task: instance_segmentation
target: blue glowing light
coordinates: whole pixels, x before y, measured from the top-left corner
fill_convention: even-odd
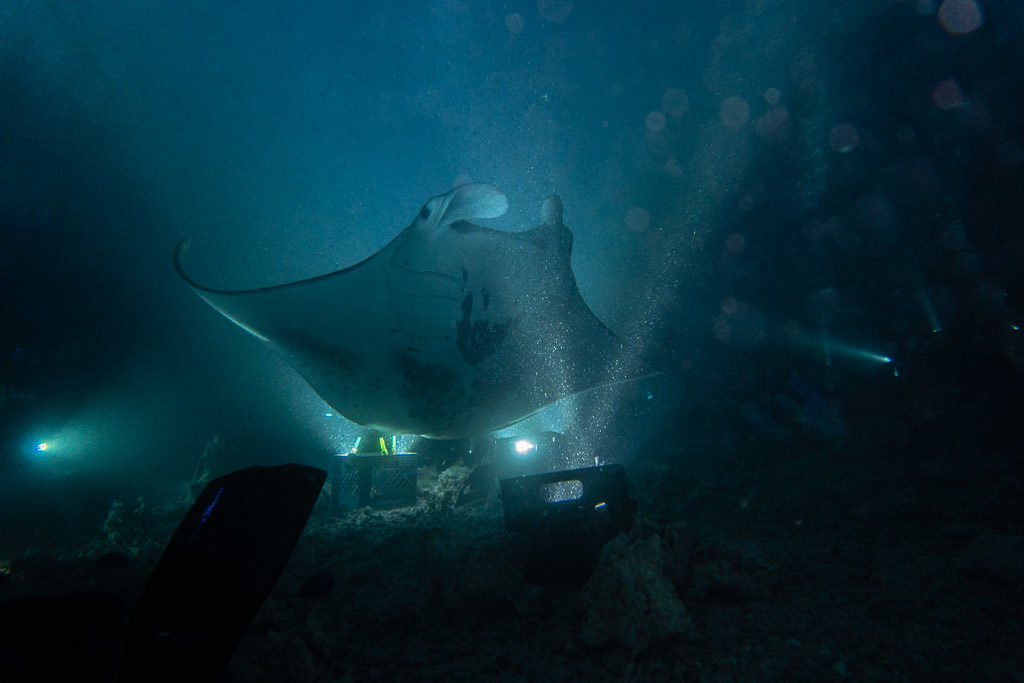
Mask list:
[[[207,522],[209,518],[220,499],[226,487],[221,486],[217,492],[212,502],[205,509],[198,524],[190,536],[190,540],[194,540],[197,538],[200,531]]]
[[[41,442],[36,445],[35,450],[38,452],[43,452],[48,450],[49,446],[48,442]]]

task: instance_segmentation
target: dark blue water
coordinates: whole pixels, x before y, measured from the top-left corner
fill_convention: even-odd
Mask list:
[[[650,516],[666,521],[697,515],[784,520],[768,527],[788,535],[794,520],[898,517],[934,530],[956,528],[956,548],[981,534],[1021,535],[1023,477],[1019,473],[1024,313],[1024,9],[1011,1],[731,2],[394,2],[367,3],[14,3],[0,15],[0,549],[42,547],[96,531],[113,497],[166,495],[191,477],[198,457],[215,434],[232,443],[241,463],[319,462],[357,433],[318,401],[286,364],[200,302],[172,271],[171,254],[179,239],[192,237],[189,271],[212,287],[241,288],[282,283],[347,267],[373,254],[407,226],[426,199],[468,180],[496,183],[509,195],[510,211],[490,226],[516,231],[537,225],[541,199],[557,192],[574,235],[573,267],[584,299],[604,323],[654,357],[665,374],[548,416],[582,451],[634,466]]]

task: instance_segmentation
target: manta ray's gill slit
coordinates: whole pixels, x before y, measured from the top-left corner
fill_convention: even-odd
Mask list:
[[[389,307],[388,309],[390,312],[403,317],[426,321],[435,320],[454,320],[456,316],[442,315],[422,315],[403,310],[400,310]]]
[[[459,298],[447,295],[438,295],[410,294],[401,290],[387,288],[387,310],[397,315],[422,320],[453,320],[458,317]]]
[[[419,275],[430,275],[439,277],[454,281],[459,282],[459,278],[445,273],[431,270],[421,270],[408,266],[408,262],[407,260],[403,263],[399,263],[393,262],[388,265],[392,268]]]
[[[425,333],[420,331],[406,330],[396,327],[391,327],[390,332],[398,334],[403,334],[422,338],[444,340],[451,340],[454,336],[448,333],[434,334]]]
[[[409,292],[399,288],[388,285],[384,287],[388,293],[390,298],[393,295],[398,295],[394,298],[406,297],[424,299],[439,299],[459,302],[459,297],[446,294],[427,294],[423,293]]]
[[[457,297],[445,294],[434,294],[415,292],[410,292],[395,286],[389,284],[384,286],[387,291],[396,293],[411,297],[428,298],[440,298],[457,299]]]

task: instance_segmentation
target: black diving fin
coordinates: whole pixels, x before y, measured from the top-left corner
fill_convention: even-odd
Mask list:
[[[310,515],[326,477],[325,470],[292,464],[274,467],[250,467],[210,481],[187,514],[161,556],[127,626],[118,679],[124,683],[139,681],[219,681],[232,653],[283,570]]]

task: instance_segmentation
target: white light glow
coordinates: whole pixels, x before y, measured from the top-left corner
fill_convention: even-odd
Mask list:
[[[536,448],[536,444],[528,439],[520,439],[515,442],[514,447],[517,454],[521,455],[525,455],[527,454]]]

